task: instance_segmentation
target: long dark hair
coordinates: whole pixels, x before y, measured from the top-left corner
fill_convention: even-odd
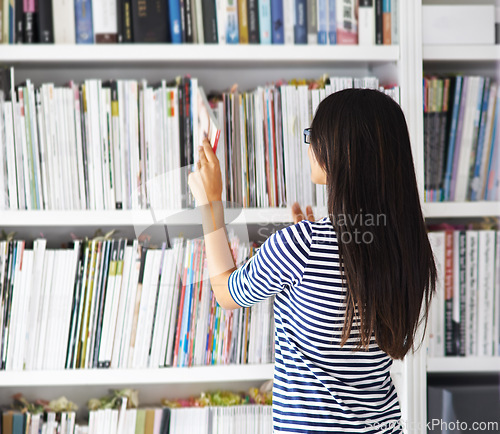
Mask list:
[[[373,333],[379,347],[394,359],[402,359],[413,346],[417,328],[423,320],[426,326],[431,297],[435,291],[436,268],[421,209],[412,157],[409,135],[404,115],[399,105],[390,97],[379,91],[364,89],[347,89],[333,94],[322,101],[318,107],[311,126],[311,146],[317,161],[327,174],[328,212],[338,239],[339,255],[347,285],[346,298],[346,313],[342,334],[341,345],[345,344],[353,329],[359,329],[358,349],[367,349]]]

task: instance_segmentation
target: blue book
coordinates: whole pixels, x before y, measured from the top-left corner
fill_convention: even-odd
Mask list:
[[[328,40],[330,45],[334,45],[337,44],[337,33],[336,10],[336,0],[328,0]]]
[[[9,31],[8,43],[11,44],[15,43],[15,32],[16,28],[15,23],[15,13],[14,4],[11,0],[11,2],[9,2],[8,11]],[[3,0],[6,1],[8,0]]]
[[[294,40],[295,44],[307,44],[307,9],[306,0],[295,0],[295,11],[294,34]]]
[[[259,16],[259,24],[260,44],[271,44],[272,41],[271,36],[271,0],[258,0]]]
[[[327,37],[328,33],[327,6],[327,0],[318,0],[318,44],[324,45],[328,43],[328,39]]]
[[[168,0],[168,14],[170,22],[170,30],[171,42],[177,44],[182,43],[182,38],[181,21],[179,0]]]
[[[271,0],[271,9],[272,31],[272,44],[284,44],[284,27],[283,4],[283,0]]]
[[[75,0],[75,35],[77,44],[90,44],[94,43],[94,38],[92,16],[92,0]]]
[[[486,132],[486,123],[488,115],[489,93],[490,87],[489,82],[489,78],[486,78],[484,90],[484,95],[482,101],[481,115],[477,145],[475,158],[474,171],[471,177],[470,188],[470,200],[477,200],[479,185],[479,181],[481,170],[481,164]]]
[[[449,138],[446,168],[444,180],[444,189],[443,200],[448,201],[450,196],[451,176],[453,164],[453,159],[457,128],[462,86],[463,78],[462,76],[457,76],[455,82],[454,96]]]

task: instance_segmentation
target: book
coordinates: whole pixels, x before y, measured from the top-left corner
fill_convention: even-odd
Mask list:
[[[257,0],[247,0],[248,14],[248,23],[249,43],[256,44],[260,43],[260,34],[259,11],[259,6]]]
[[[239,40],[240,44],[248,44],[249,40],[248,29],[248,13],[247,0],[237,0],[238,17],[239,35]]]
[[[203,27],[204,35],[204,43],[218,43],[218,30],[217,21],[216,4],[216,0],[203,0],[202,3]]]
[[[307,44],[307,6],[305,0],[295,0],[295,9],[294,32],[294,44]]]
[[[384,45],[391,45],[392,30],[391,29],[391,0],[383,0],[382,5],[382,39]]]
[[[358,35],[358,41],[359,45],[375,45],[375,13],[374,0],[360,0],[359,4],[358,13],[358,26],[359,30]]]
[[[355,0],[337,0],[336,8],[337,20],[337,44],[358,44],[358,27],[356,11],[357,5]]]
[[[271,38],[272,44],[284,44],[284,25],[283,4],[283,0],[271,0]]]
[[[211,108],[208,102],[203,88],[199,87],[198,90],[198,131],[200,139],[200,146],[204,136],[208,139],[215,153],[216,152],[220,136],[220,128]]]
[[[73,44],[76,42],[75,35],[75,4],[74,0],[59,0],[57,8],[52,8],[53,15],[54,35],[54,42],[57,44]]]
[[[271,0],[258,0],[258,10],[259,32],[259,40],[260,44],[272,44],[272,29],[271,6]]]
[[[94,2],[92,10],[93,26],[93,30],[95,37],[95,43],[118,43],[117,10],[117,0],[102,0],[100,1]]]
[[[152,0],[132,0],[132,29],[134,42],[145,43],[154,43],[167,42],[168,27],[167,26],[165,3]]]
[[[168,16],[170,20],[170,34],[171,42],[177,44],[182,42],[182,33],[181,24],[180,9],[179,0],[168,0]]]

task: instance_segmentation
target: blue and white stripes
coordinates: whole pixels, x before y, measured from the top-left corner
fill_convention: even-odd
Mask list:
[[[275,334],[275,369],[273,393],[273,431],[295,433],[353,432],[360,433],[401,432],[398,422],[401,417],[397,395],[390,376],[391,358],[379,348],[373,336],[368,351],[355,351],[357,331],[355,326],[350,338],[342,348],[340,343],[345,311],[345,291],[342,287],[336,235],[329,217],[316,222],[303,221],[272,234],[249,261],[230,275],[228,286],[233,299],[241,306],[248,306],[274,295]]]

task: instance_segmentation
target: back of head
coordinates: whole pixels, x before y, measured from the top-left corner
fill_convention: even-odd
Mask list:
[[[347,284],[346,315],[342,342],[346,343],[354,323],[359,322],[359,348],[367,348],[374,333],[379,347],[395,359],[402,359],[413,346],[415,334],[419,324],[420,314],[423,306],[423,320],[426,322],[431,295],[435,291],[436,269],[421,210],[407,126],[403,112],[397,103],[382,92],[366,89],[347,89],[331,95],[322,101],[318,107],[311,126],[311,146],[317,160],[327,173],[328,213],[336,231]]]

